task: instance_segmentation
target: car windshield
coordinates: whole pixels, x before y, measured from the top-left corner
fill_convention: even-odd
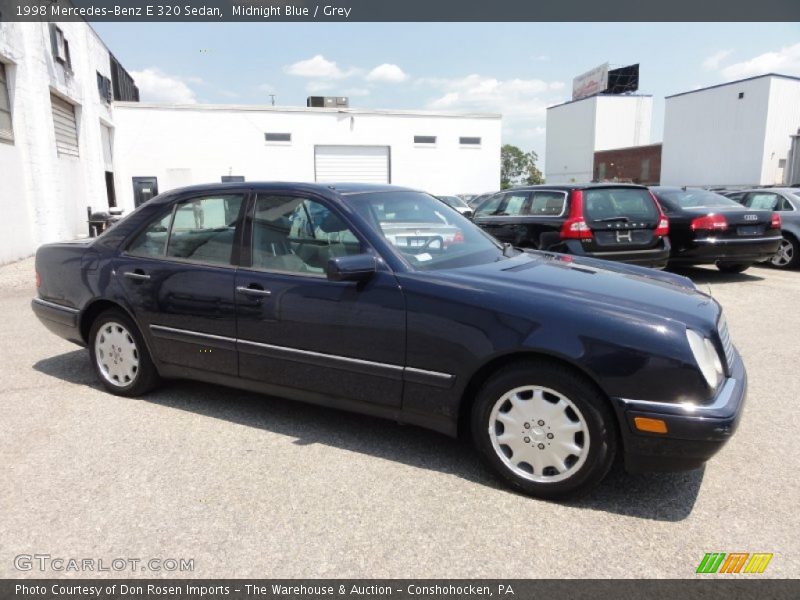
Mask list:
[[[410,265],[419,270],[433,270],[471,266],[493,262],[504,258],[503,247],[470,221],[455,211],[445,209],[439,200],[425,193],[409,191],[390,191],[345,196],[345,202],[361,215],[374,229],[388,240],[395,249]]]
[[[441,200],[450,206],[454,208],[462,208],[467,206],[465,202],[460,198],[456,196],[438,196]]]
[[[738,203],[731,199],[713,192],[699,189],[686,189],[688,190],[660,191],[656,192],[657,197],[677,207],[684,208],[715,207],[723,207],[740,206]]]
[[[617,220],[656,220],[658,216],[658,211],[648,190],[643,188],[601,188],[589,188],[583,191],[583,203],[586,220],[597,222]]]

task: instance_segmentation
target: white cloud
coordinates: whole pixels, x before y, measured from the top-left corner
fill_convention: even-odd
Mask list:
[[[172,104],[192,104],[197,103],[195,92],[188,86],[182,78],[177,77],[166,74],[156,68],[152,67],[130,72],[140,91],[142,101]]]
[[[703,61],[702,65],[704,69],[709,70],[717,70],[725,59],[733,53],[733,51],[729,49],[725,49],[717,52],[709,56]]]
[[[328,91],[333,89],[333,84],[329,82],[323,81],[311,81],[306,84],[306,91],[310,93],[316,93]]]
[[[800,75],[800,43],[784,47],[777,51],[767,52],[742,62],[732,64],[722,69],[723,76],[729,79],[736,79],[776,72],[775,73],[794,75]]]
[[[349,77],[357,73],[356,69],[343,70],[338,66],[336,62],[327,60],[323,55],[318,54],[309,59],[299,61],[284,67],[284,71],[290,75],[302,77],[334,80]]]
[[[375,67],[366,75],[365,79],[369,81],[395,83],[399,83],[408,79],[408,75],[396,64],[384,63]]]

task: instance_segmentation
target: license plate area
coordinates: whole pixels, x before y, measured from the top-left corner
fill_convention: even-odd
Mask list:
[[[752,236],[761,235],[762,231],[762,227],[758,225],[748,225],[744,226],[737,226],[737,235],[742,236]]]

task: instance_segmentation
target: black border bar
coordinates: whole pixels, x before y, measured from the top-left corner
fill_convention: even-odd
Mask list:
[[[133,22],[362,22],[693,22],[800,22],[800,0],[575,0],[0,0],[0,21],[66,21],[75,20]]]

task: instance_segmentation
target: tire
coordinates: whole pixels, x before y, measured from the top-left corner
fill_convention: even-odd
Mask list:
[[[615,418],[605,397],[592,383],[569,367],[549,360],[518,362],[502,368],[489,378],[477,394],[471,416],[471,430],[473,441],[481,457],[495,474],[512,488],[535,497],[551,500],[565,500],[581,497],[601,482],[612,466],[617,449],[618,437]],[[510,402],[513,395],[519,407]],[[513,460],[515,455],[523,459],[517,462]],[[512,431],[512,421],[519,428]],[[553,464],[560,458],[560,467]]]
[[[790,235],[784,234],[778,251],[769,261],[772,267],[783,269],[792,269],[797,267],[800,262],[800,245],[794,237]]]
[[[716,265],[719,270],[724,273],[741,273],[745,271],[753,265],[750,263],[717,263]]]
[[[92,324],[89,337],[89,352],[96,375],[107,390],[116,395],[131,397],[139,396],[154,388],[160,383],[160,379],[138,327],[125,313],[118,309],[109,309],[99,314]]]

